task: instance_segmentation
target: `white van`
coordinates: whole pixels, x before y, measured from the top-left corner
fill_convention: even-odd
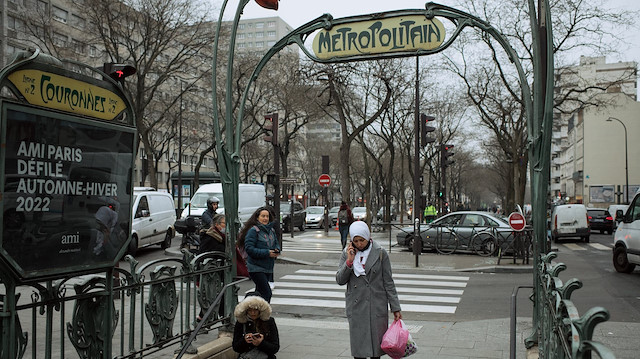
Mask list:
[[[565,205],[559,205],[554,208],[551,220],[551,234],[554,242],[563,237],[581,237],[587,244],[590,239],[590,230],[587,211],[586,207],[582,204],[567,204]]]
[[[191,199],[190,203],[184,208],[181,214],[181,218],[186,218],[190,216],[200,217],[206,209],[206,200],[215,196],[220,200],[217,213],[224,214],[224,201],[222,187],[222,183],[211,183],[200,186]],[[266,193],[264,185],[256,184],[246,184],[240,183],[239,188],[238,217],[242,223],[246,222],[259,207],[265,206]]]
[[[175,230],[174,225],[176,218],[176,213],[172,196],[167,193],[152,191],[142,191],[138,192],[134,192],[133,200],[132,219],[132,238],[129,247],[129,254],[134,255],[139,248],[155,244],[160,244],[163,249],[169,247],[172,239],[175,235]]]
[[[624,214],[617,217],[618,222],[618,226],[614,234],[613,263],[616,271],[623,273],[630,273],[634,270],[636,265],[640,265],[640,193],[636,193],[633,200]]]

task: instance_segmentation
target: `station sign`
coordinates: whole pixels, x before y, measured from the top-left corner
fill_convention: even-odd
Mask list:
[[[375,55],[398,52],[409,52],[421,50],[430,50],[438,48],[445,41],[445,28],[442,22],[436,18],[430,19],[423,15],[404,15],[372,20],[351,22],[337,25],[328,30],[324,29],[318,32],[313,41],[313,51],[318,58],[324,60],[349,57],[359,55]]]
[[[2,229],[0,233],[0,270],[11,273],[20,281],[31,281],[82,273],[95,273],[114,266],[126,252],[131,232],[132,179],[137,135],[130,104],[120,89],[112,83],[88,76],[82,76],[46,62],[32,61],[16,68],[6,67],[0,75],[0,84],[14,93],[14,98],[0,97],[0,183],[2,191],[0,198]]]

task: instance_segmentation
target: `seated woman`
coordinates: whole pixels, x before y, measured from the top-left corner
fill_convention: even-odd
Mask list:
[[[233,344],[233,350],[241,355],[237,358],[255,358],[276,359],[275,355],[279,350],[279,336],[277,327],[275,321],[271,316],[272,309],[267,301],[257,295],[247,297],[236,306],[234,313],[237,320],[234,331]]]

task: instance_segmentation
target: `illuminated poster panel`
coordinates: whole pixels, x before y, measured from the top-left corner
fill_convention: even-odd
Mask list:
[[[130,232],[132,194],[130,194],[134,144],[134,129],[123,126],[103,123],[97,126],[96,121],[5,103],[2,109],[5,126],[2,130],[3,192],[1,201],[3,226],[1,244],[2,254],[11,261],[21,277],[39,277],[112,266],[119,252],[124,251]]]

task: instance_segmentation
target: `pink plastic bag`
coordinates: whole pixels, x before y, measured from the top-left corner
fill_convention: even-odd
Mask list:
[[[401,320],[394,320],[394,321],[385,333],[382,340],[381,347],[384,352],[394,359],[398,359],[404,357],[410,332],[406,328]]]

